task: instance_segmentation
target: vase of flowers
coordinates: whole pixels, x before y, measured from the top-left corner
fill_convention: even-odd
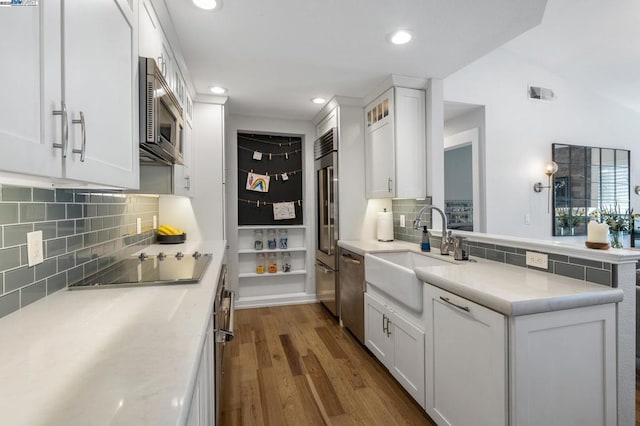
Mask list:
[[[622,240],[624,232],[629,231],[629,226],[630,222],[629,219],[633,213],[631,210],[627,210],[625,213],[621,213],[618,206],[616,204],[615,208],[601,209],[599,215],[601,223],[607,223],[609,226],[609,230],[611,241],[611,248],[622,248],[623,246]]]
[[[569,224],[568,208],[556,208],[556,222],[558,226],[559,231],[559,235],[563,236],[566,235]]]

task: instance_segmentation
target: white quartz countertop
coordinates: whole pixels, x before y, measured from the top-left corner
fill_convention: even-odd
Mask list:
[[[185,424],[202,347],[226,245],[225,240],[198,244],[197,250],[212,253],[213,257],[200,283],[194,284],[72,291],[62,290],[0,319],[0,423],[8,425],[178,425]]]
[[[564,277],[530,269],[480,259],[477,263],[466,262],[464,264],[414,268],[415,275],[423,281],[509,316],[514,316],[561,310],[600,304],[619,302],[623,300],[623,290],[616,289],[571,278]]]
[[[420,248],[419,244],[398,240],[387,242],[382,242],[375,240],[338,240],[338,246],[351,251],[357,254],[362,255],[369,253],[412,250],[419,252]]]
[[[473,259],[474,262],[452,262],[452,256],[439,256],[439,248],[432,247],[427,255],[449,261],[450,264],[414,268],[414,272],[419,279],[506,315],[514,316],[560,310],[607,303],[620,302],[623,298],[623,290],[535,270],[483,259]],[[419,244],[401,241],[383,242],[372,240],[338,241],[339,246],[359,254],[401,251],[412,251],[420,253]]]

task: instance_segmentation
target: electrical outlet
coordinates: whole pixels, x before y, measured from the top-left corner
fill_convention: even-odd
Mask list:
[[[405,227],[405,215],[400,215],[400,227]]]
[[[27,244],[28,266],[30,267],[34,266],[43,262],[43,240],[42,242],[43,235],[43,231],[36,231],[27,233]]]
[[[538,268],[544,269],[548,269],[548,255],[543,253],[534,252],[526,251],[526,265],[531,266]]]
[[[153,217],[153,229],[156,230],[158,228],[157,217],[155,214]]]
[[[136,232],[137,234],[141,234],[142,230],[142,225],[141,218],[138,217],[136,220]]]
[[[528,213],[526,214],[525,215],[524,220],[524,224],[526,225],[530,225],[531,217],[530,219],[530,214]]]

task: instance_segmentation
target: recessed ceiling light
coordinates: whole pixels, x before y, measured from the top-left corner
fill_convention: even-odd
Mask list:
[[[227,89],[219,86],[212,86],[208,89],[213,93],[219,95],[221,95],[227,92]]]
[[[320,97],[316,97],[311,99],[311,101],[315,104],[323,104],[327,101],[324,98]]]
[[[195,5],[200,8],[206,10],[211,10],[222,7],[221,6],[221,0],[192,0]]]
[[[391,44],[392,43],[398,45],[406,44],[407,43],[412,39],[412,34],[405,30],[401,30],[394,32],[390,37]]]

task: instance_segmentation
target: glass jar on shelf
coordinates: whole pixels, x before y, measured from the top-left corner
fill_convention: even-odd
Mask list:
[[[269,273],[277,273],[278,271],[278,262],[276,253],[270,253],[269,256],[267,264],[267,269]]]
[[[254,249],[257,250],[262,250],[263,248],[263,230],[257,228],[254,232]]]
[[[277,248],[276,233],[275,229],[269,229],[268,232],[268,249],[272,250]]]
[[[264,274],[265,270],[265,255],[262,253],[260,253],[256,255],[256,273],[259,274]]]
[[[279,244],[278,245],[281,249],[285,250],[288,248],[289,244],[289,239],[287,236],[287,230],[283,228],[278,231],[278,240]]]
[[[282,255],[281,264],[282,272],[291,272],[291,254],[288,252],[283,252]]]

